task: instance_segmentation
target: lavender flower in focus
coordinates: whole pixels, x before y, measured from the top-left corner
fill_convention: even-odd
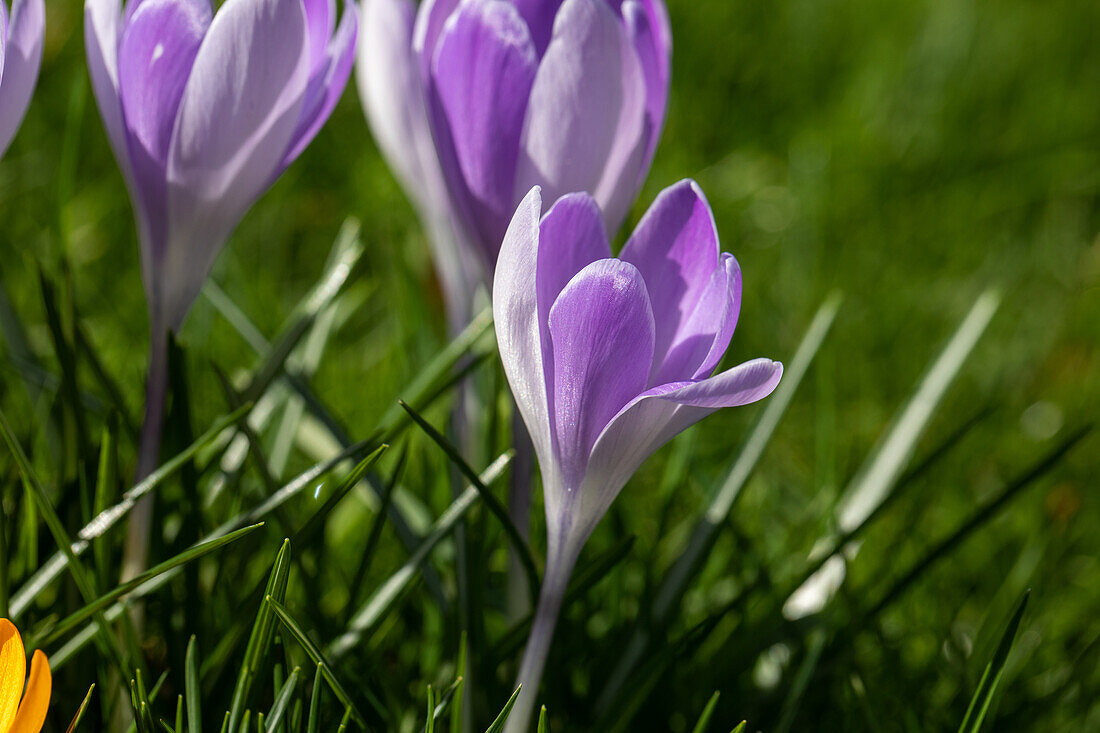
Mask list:
[[[425,0],[416,13],[410,0],[366,0],[363,5],[363,37],[357,66],[364,109],[381,150],[419,210],[429,234],[453,324],[467,321],[475,288],[491,280],[501,241],[516,205],[532,186],[541,185],[550,201],[570,191],[588,191],[599,202],[607,231],[616,232],[647,173],[663,126],[670,73],[671,37],[664,0]]]
[[[31,100],[41,63],[45,26],[45,10],[43,0],[14,0],[9,17],[8,8],[4,0],[0,0],[0,159],[8,148],[22,121]]]
[[[647,457],[680,432],[720,408],[749,404],[769,395],[781,379],[782,365],[769,359],[756,359],[711,377],[728,348],[740,312],[741,272],[733,255],[721,253],[713,216],[700,188],[686,180],[663,191],[646,214],[618,258],[612,258],[600,208],[589,194],[569,194],[559,199],[541,220],[542,192],[535,187],[521,203],[504,238],[494,282],[493,305],[500,354],[515,400],[532,438],[542,472],[548,535],[547,563],[539,604],[517,681],[524,686],[506,731],[526,731],[563,595],[580,550],[623,486]]]

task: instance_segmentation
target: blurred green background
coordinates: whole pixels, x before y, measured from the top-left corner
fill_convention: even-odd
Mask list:
[[[1085,1],[869,0],[671,0],[675,48],[670,111],[656,160],[627,228],[662,188],[686,176],[698,180],[713,205],[724,248],[737,254],[745,276],[743,311],[727,363],[764,355],[788,361],[819,304],[835,289],[845,296],[836,325],[797,395],[685,605],[679,624],[685,629],[724,603],[745,563],[770,569],[781,588],[830,529],[840,494],[975,299],[989,286],[1003,294],[1000,311],[935,413],[918,456],[979,411],[991,410],[964,439],[907,489],[867,534],[845,589],[854,595],[889,578],[1070,431],[1096,417],[1100,398],[1100,4]],[[955,727],[1013,603],[1026,586],[1034,592],[998,709],[998,724],[1014,730],[1100,730],[1100,442],[1091,437],[926,575],[873,625],[815,671],[793,729],[946,730]],[[362,435],[446,341],[441,302],[418,221],[370,139],[352,82],[327,127],[239,226],[215,267],[213,278],[270,339],[319,275],[343,219],[361,220],[367,252],[313,386],[353,435]],[[98,351],[138,416],[148,339],[135,233],[126,192],[103,133],[84,69],[82,6],[72,0],[48,0],[48,38],[38,90],[21,130],[0,165],[0,282],[44,365],[56,365],[35,272],[71,269],[76,307]],[[549,694],[552,710],[582,710],[618,640],[609,630],[638,615],[643,586],[681,550],[691,521],[723,475],[761,406],[712,416],[649,462],[623,493],[589,549],[607,548],[625,533],[638,535],[631,557],[587,607],[564,615],[552,668],[568,669]],[[721,720],[774,721],[798,667],[799,648],[772,647],[764,663],[721,666],[739,631],[732,620],[694,656],[676,660],[642,710],[640,729],[687,730],[713,690],[722,689]],[[200,298],[180,335],[191,368],[193,424],[203,426],[226,409],[212,363],[230,372],[254,365],[255,355],[206,299]],[[51,399],[31,401],[5,345],[0,348],[0,405],[48,477],[52,475],[42,423]],[[447,504],[446,462],[417,435],[408,478],[438,514]],[[369,513],[346,506],[330,524],[326,539],[335,555],[359,551]],[[426,669],[454,652],[393,642],[396,670]],[[405,556],[388,534],[371,577],[381,581]],[[404,619],[427,640],[441,638],[427,612]],[[68,709],[87,688],[71,677],[60,678]],[[600,663],[565,657],[568,650],[603,649]],[[335,574],[319,604],[343,604]],[[406,691],[415,709],[422,682],[410,672]],[[16,475],[4,456],[0,476],[12,493]],[[684,461],[672,486],[661,478],[674,460]],[[495,569],[504,567],[503,541],[496,541]],[[264,557],[278,547],[272,530]]]

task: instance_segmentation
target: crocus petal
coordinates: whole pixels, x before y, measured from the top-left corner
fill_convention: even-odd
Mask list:
[[[411,46],[415,8],[411,0],[365,0],[362,5],[361,33],[356,76],[365,113],[375,139],[384,157],[404,188],[421,207],[427,206],[430,199],[424,178],[429,174],[424,164],[429,154],[434,162],[434,147],[431,141],[423,97],[422,85]],[[426,145],[430,147],[426,154],[420,150]]]
[[[516,403],[534,444],[539,461],[545,476],[554,466],[543,359],[537,297],[537,270],[540,230],[539,225],[542,203],[540,188],[534,187],[520,203],[504,238],[496,267],[492,303],[499,354]]]
[[[679,340],[680,332],[693,312],[719,264],[719,246],[717,230],[710,208],[702,191],[694,181],[686,180],[663,190],[643,217],[621,253],[621,258],[635,265],[645,278],[656,316],[655,377],[671,348]],[[679,379],[689,378],[692,374],[680,374]]]
[[[460,4],[460,0],[422,0],[414,29],[413,48],[419,59],[419,68],[422,79],[426,85],[430,75],[432,60],[437,47],[438,41],[450,16]]]
[[[10,19],[5,30],[6,47],[0,50],[0,80],[0,158],[5,152],[21,122],[29,104],[37,78],[41,61],[45,21],[44,0],[14,0]]]
[[[282,160],[298,122],[309,73],[307,26],[302,0],[227,0],[216,15],[196,58],[182,98],[168,159],[170,243],[164,270],[164,316],[169,327],[177,328],[205,279],[223,242],[238,220],[269,183]]]
[[[8,731],[18,709],[25,678],[25,652],[21,638],[16,628],[9,620],[0,618],[0,731]]]
[[[335,0],[303,0],[305,9],[308,31],[310,54],[310,66],[314,69],[322,65],[326,57],[330,39],[336,24],[336,5]]]
[[[538,319],[542,334],[543,353],[550,353],[549,317],[551,308],[561,292],[574,276],[592,262],[612,257],[610,247],[599,207],[590,195],[583,193],[565,195],[555,203],[543,218],[540,224],[537,278]],[[543,365],[552,373],[552,364]],[[548,373],[547,384],[552,383],[552,378]]]
[[[723,357],[733,335],[739,317],[742,282],[741,272],[735,257],[723,252],[719,267],[715,269],[708,284],[703,290],[694,308],[678,329],[674,340],[660,365],[655,361],[653,384],[663,384],[683,380],[704,378],[710,375]]]
[[[120,0],[85,0],[85,44],[88,67],[94,93],[107,136],[124,177],[132,190],[132,176],[129,161],[129,153],[119,96],[117,55],[121,8]]]
[[[576,509],[576,516],[586,518],[587,524],[577,524],[572,542],[583,543],[627,481],[648,457],[679,433],[720,408],[749,404],[765,397],[779,384],[783,365],[768,359],[757,359],[741,365],[706,380],[664,385],[640,394],[618,413],[599,436],[592,450],[580,496],[581,506]]]
[[[46,655],[40,650],[36,650],[32,656],[30,673],[25,693],[9,733],[40,733],[48,710],[52,688],[52,676]]]
[[[328,119],[343,93],[350,75],[355,56],[355,48],[358,29],[358,13],[353,1],[349,0],[332,43],[322,50],[322,58],[311,75],[302,108],[301,116],[290,146],[285,155],[278,171],[282,171],[300,155],[317,134]]]
[[[166,169],[168,152],[181,98],[195,58],[211,20],[211,10],[207,0],[144,0],[132,14],[120,38],[118,53],[118,86],[135,192],[140,199],[139,214],[143,237],[155,250],[149,254],[155,259],[162,257],[167,219],[167,202]]]
[[[554,24],[553,36],[538,70],[525,120],[515,189],[520,192],[537,183],[544,186],[545,197],[552,200],[572,191],[589,191],[599,201],[609,231],[616,231],[635,192],[637,169],[642,159],[645,118],[645,90],[640,63],[616,11],[605,0],[565,0]],[[630,179],[629,190],[619,190],[624,179]]]
[[[550,417],[556,452],[562,471],[563,488],[568,492],[577,489],[581,483],[592,446],[609,421],[633,398],[646,388],[653,352],[653,315],[643,279],[635,267],[616,259],[604,259],[586,266],[565,287],[550,310],[549,327],[553,353],[553,383],[547,386],[550,397]]]
[[[512,0],[529,29],[537,52],[541,58],[550,42],[555,18],[563,0]]]
[[[652,9],[643,8],[640,3],[631,0],[623,4],[623,13],[628,33],[640,60],[646,91],[645,109],[646,121],[644,136],[644,154],[637,183],[640,187],[653,158],[664,122],[667,104],[670,79],[670,58],[668,49],[658,40],[658,33],[655,29]]]
[[[527,101],[536,72],[537,58],[527,28],[514,6],[502,0],[466,0],[449,20],[439,41],[432,64],[429,112],[445,179],[472,235],[481,243],[488,263],[493,262],[513,210],[516,163]]]

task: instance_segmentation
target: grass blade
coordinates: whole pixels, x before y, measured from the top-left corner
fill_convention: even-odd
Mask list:
[[[1012,648],[1030,596],[1030,589],[1022,596],[1004,632],[994,655],[986,667],[959,729],[959,733],[978,733],[990,708],[995,693],[1004,673],[1009,654]]]
[[[353,617],[346,632],[329,645],[327,652],[334,658],[339,658],[360,643],[364,636],[371,632],[392,608],[397,600],[408,590],[416,576],[419,566],[426,561],[429,555],[439,542],[451,532],[462,518],[482,495],[475,487],[468,487],[437,519],[421,544],[403,566],[386,581]],[[502,475],[511,458],[510,454],[504,454],[496,459],[479,478],[483,485],[490,484]]]
[[[230,730],[237,730],[244,715],[253,683],[267,655],[272,642],[276,624],[274,613],[267,602],[261,604],[257,614],[234,689],[230,710],[229,725]],[[275,559],[265,592],[265,598],[284,599],[287,588],[291,561],[291,547],[290,540],[285,540]]]
[[[67,728],[65,733],[74,733],[82,720],[85,713],[90,702],[95,689],[95,684],[92,684],[89,688],[74,717]]]
[[[310,658],[318,667],[339,701],[346,707],[352,718],[362,727],[366,727],[365,720],[347,691],[335,676],[331,667],[320,650],[313,642],[287,610],[270,596],[264,600],[270,606],[289,633],[299,644]]]
[[[506,722],[518,698],[523,685],[519,685],[513,693],[497,717],[490,726],[486,729],[486,733],[500,733],[503,729]]]
[[[220,538],[197,545],[153,567],[119,586],[73,613],[50,629],[48,634],[37,645],[49,644],[92,616],[101,611],[115,601],[145,583],[173,569],[194,561],[259,529],[264,524],[260,523],[242,529]]]
[[[709,724],[720,697],[720,691],[715,691],[704,708],[697,722],[693,728],[693,733],[706,733]]]
[[[537,569],[529,547],[511,518],[507,509],[493,493],[486,487],[477,474],[462,457],[457,448],[405,402],[399,401],[400,406],[405,409],[414,421],[440,448],[479,493],[487,507],[502,525],[525,571],[532,609],[537,606],[539,585],[540,583]]]
[[[68,555],[78,557],[86,551],[91,541],[104,534],[128,514],[139,500],[151,492],[177,471],[199,451],[214,441],[222,431],[242,418],[249,411],[247,406],[215,421],[210,428],[184,451],[165,463],[147,478],[125,493],[122,500],[93,518],[78,534],[79,538],[68,547],[68,552],[59,551],[32,576],[12,598],[10,612],[13,619],[19,617],[46,587],[62,573],[69,562]]]
[[[279,728],[290,701],[296,690],[301,669],[296,666],[277,694],[269,711],[265,718],[265,733],[274,733]]]
[[[185,690],[188,733],[202,733],[201,695],[202,695],[199,678],[199,669],[198,656],[196,648],[196,637],[192,636],[188,643],[185,660]]]
[[[837,508],[838,534],[845,535],[857,529],[886,501],[894,490],[933,414],[999,308],[1000,296],[995,290],[987,290],[979,296],[950,339],[931,365],[912,396],[846,489]],[[812,576],[787,599],[782,612],[788,618],[794,620],[818,613],[831,600],[843,579],[847,564],[858,551],[858,543],[848,543],[842,552],[832,554],[820,572]]]

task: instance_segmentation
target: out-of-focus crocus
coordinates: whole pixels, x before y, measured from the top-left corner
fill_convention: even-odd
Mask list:
[[[600,205],[607,231],[616,231],[640,188],[655,151],[666,111],[672,39],[663,0],[425,0],[416,12],[410,0],[364,0],[358,73],[362,102],[380,148],[418,208],[429,232],[450,309],[467,310],[476,284],[490,282],[502,239],[517,203],[534,184],[542,187],[549,201],[571,191],[588,191]]]
[[[5,0],[0,0],[0,159],[16,133],[29,105],[41,64],[45,24],[44,0],[13,0],[10,16]]]
[[[48,661],[42,650],[36,650],[32,656],[30,676],[26,678],[26,654],[21,637],[17,629],[8,619],[0,618],[0,733],[38,733],[42,729],[49,705],[52,687],[52,679]]]
[[[179,329],[224,243],[251,205],[303,151],[329,117],[350,76],[358,27],[358,7],[349,0],[337,28],[335,0],[226,0],[214,14],[209,0],[129,0],[124,9],[119,0],[85,0],[85,43],[92,84],[106,131],[130,193],[140,239],[143,277],[150,312],[151,354],[137,476],[141,479],[156,468],[167,379],[166,350],[168,331]],[[143,568],[148,539],[149,504],[146,500],[134,510],[123,575],[129,576]]]
[[[783,365],[769,359],[757,359],[711,376],[726,352],[739,317],[742,279],[735,257],[722,253],[710,208],[697,184],[686,180],[660,193],[617,259],[612,257],[599,206],[589,194],[569,194],[559,199],[541,219],[542,195],[536,187],[523,199],[505,235],[495,275],[493,305],[500,354],[515,400],[532,438],[542,471],[548,538],[546,570],[536,615],[518,678],[523,688],[506,730],[526,730],[563,595],[579,551],[626,482],[647,457],[680,432],[720,408],[749,404],[770,394],[780,380]]]

